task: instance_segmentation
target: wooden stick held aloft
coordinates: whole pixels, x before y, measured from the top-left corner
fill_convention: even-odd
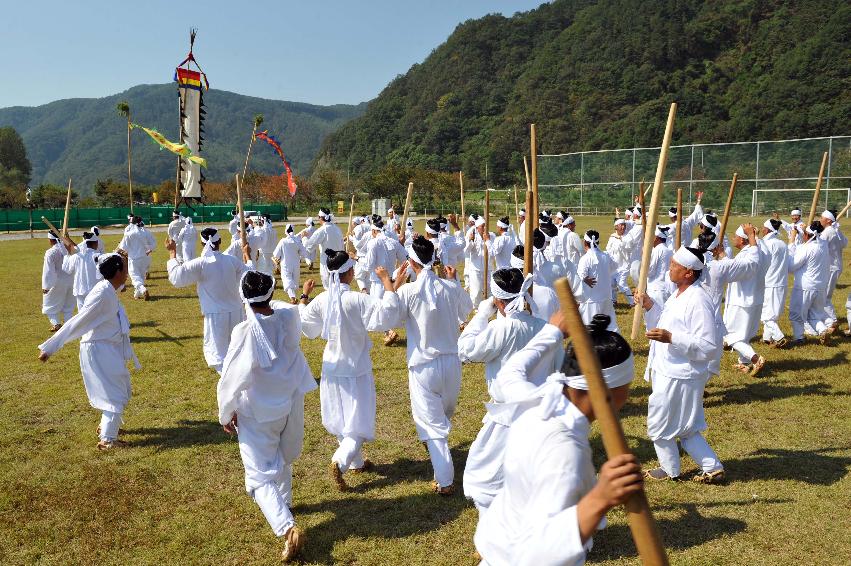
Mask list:
[[[414,183],[413,182],[409,182],[408,186],[402,221],[400,239],[404,241],[405,232],[407,227],[407,222],[411,206]]]
[[[603,442],[608,458],[630,453],[621,425],[612,406],[610,392],[603,379],[599,360],[590,337],[581,318],[575,298],[566,279],[562,278],[555,282],[555,289],[559,298],[561,310],[576,356],[580,370],[585,377],[588,387],[588,393],[595,417],[599,423]],[[667,565],[668,561],[658,528],[653,517],[645,492],[642,490],[632,495],[625,504],[629,524],[636,547],[643,564],[656,566]]]
[[[731,209],[737,183],[738,175],[736,171],[733,176],[728,194],[728,197],[726,202],[724,211],[719,229],[719,245],[723,247],[723,243],[726,229],[728,224]]]
[[[489,281],[488,277],[489,259],[489,246],[485,245],[483,240],[483,273],[482,296],[482,300],[487,299],[489,294],[488,289],[488,285]],[[485,206],[484,210],[485,224],[485,234],[488,238],[490,237],[489,226],[490,202],[490,189],[485,189]]]
[[[663,187],[664,176],[672,134],[677,104],[672,102],[670,108],[664,135],[651,197],[650,208],[646,224],[639,278],[637,288],[641,293],[646,291],[649,264],[653,245],[660,201]],[[631,340],[637,340],[642,314],[640,306],[636,302],[631,333]]]
[[[66,200],[62,230],[63,231],[57,235],[68,238],[68,228],[70,211],[71,199],[71,187],[72,185],[71,178],[69,178],[67,191]]]
[[[849,201],[842,210],[836,215],[837,223],[841,217],[851,208],[851,201]]]
[[[519,218],[519,211],[518,194],[517,187],[515,183],[514,187],[514,191],[515,213],[515,218]]]
[[[530,216],[530,212],[532,208],[532,195],[531,190],[527,190],[525,204],[527,213],[524,228],[524,276],[533,273],[533,263],[532,259],[533,241],[534,230]]]
[[[350,240],[348,236],[353,232],[353,225],[352,227],[353,219],[353,207],[355,199],[355,194],[353,193],[351,197],[349,218],[346,239],[346,248],[349,253],[354,253],[355,251],[354,246]]]
[[[677,218],[676,222],[675,245],[675,250],[679,249],[682,244],[682,230],[683,212],[682,203],[683,189],[678,187],[677,192]]]
[[[828,159],[828,152],[824,152],[819,172],[816,186],[808,219],[805,227],[809,227],[815,218],[818,204],[818,200],[824,176],[825,169]]]
[[[533,122],[530,129],[531,147],[531,183],[533,195],[534,221],[534,227],[537,228],[539,224],[539,206],[540,208],[538,185],[537,151],[537,145],[536,126]]]
[[[461,209],[462,225],[467,227],[467,217],[465,211],[464,189],[463,178],[463,172],[459,171],[460,196],[461,202]]]
[[[237,197],[237,205],[239,217],[241,245],[244,247],[247,243],[247,237],[245,227],[245,220],[242,200],[240,179],[239,174],[235,174]]]

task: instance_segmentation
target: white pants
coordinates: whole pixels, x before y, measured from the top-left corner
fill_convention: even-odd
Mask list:
[[[482,293],[484,272],[470,268],[469,271],[465,271],[465,277],[468,282],[468,288],[467,286],[468,293],[474,305],[478,305],[483,300]]]
[[[784,309],[786,291],[786,287],[767,287],[765,291],[761,317],[764,326],[763,341],[777,341],[785,337],[782,331],[781,331],[777,322]]]
[[[482,427],[470,447],[463,476],[463,487],[465,496],[473,501],[480,513],[487,509],[495,497],[502,488],[504,482],[503,463],[506,442],[510,427],[498,423],[486,416]]]
[[[613,302],[616,302],[618,292],[622,293],[627,299],[628,303],[631,307],[634,303],[633,296],[627,280],[629,275],[629,265],[619,269],[612,277],[612,298]]]
[[[223,362],[229,346],[232,331],[235,326],[244,320],[245,316],[244,310],[240,309],[236,311],[219,313],[212,313],[204,315],[204,325],[203,348],[204,356],[208,366],[221,373]]]
[[[724,323],[728,333],[723,340],[739,354],[739,362],[745,364],[750,363],[755,353],[749,342],[757,332],[761,305],[754,305],[750,307],[744,307],[732,305],[727,305],[724,317]]]
[[[369,272],[364,266],[366,262],[366,258],[362,256],[359,256],[355,269],[355,279],[361,291],[365,290],[369,291],[371,285]]]
[[[103,441],[113,441],[117,439],[120,426],[122,419],[122,413],[103,410],[101,418],[99,439]]]
[[[812,291],[793,288],[791,292],[789,314],[793,330],[793,336],[795,340],[803,339],[805,322],[814,329],[816,333],[821,334],[827,327],[826,321],[827,317],[824,307],[825,295],[824,290]]]
[[[833,303],[833,296],[839,277],[842,274],[838,271],[830,271],[829,276],[825,300],[825,311],[827,319],[826,321],[827,327],[832,325],[836,322],[837,317]]]
[[[329,275],[327,265],[323,263],[320,263],[320,277],[323,288],[327,290],[329,288],[329,284],[328,279]]]
[[[378,301],[379,301],[384,297],[385,289],[382,282],[370,281],[369,284],[369,294],[373,297]]]
[[[295,298],[298,287],[300,275],[300,269],[298,265],[294,267],[286,266],[282,264],[280,270],[280,274],[282,282],[282,287],[291,299]]]
[[[607,330],[613,332],[619,332],[616,316],[612,302],[605,300],[601,302],[586,301],[579,304],[580,314],[585,325],[590,324],[595,314],[607,314],[610,318],[610,323]]]
[[[136,258],[130,258],[128,268],[131,281],[134,288],[134,297],[139,298],[143,296],[147,290],[144,282],[151,264],[151,256],[147,255]]]
[[[304,406],[303,395],[298,395],[294,400],[289,415],[273,421],[261,423],[245,415],[238,415],[238,438],[241,457],[244,465],[246,490],[260,508],[276,536],[284,536],[294,524],[294,519],[289,507],[292,503],[292,464],[301,453],[304,434]]]
[[[341,472],[344,472],[351,469],[358,469],[364,467],[364,460],[362,452],[363,438],[354,436],[337,436],[339,446],[332,457],[332,462],[336,463]]]
[[[61,313],[65,322],[73,316],[74,308],[74,303],[73,288],[71,284],[57,284],[48,291],[48,293],[42,295],[42,313],[46,315],[52,324],[59,324]]]
[[[679,439],[683,448],[688,454],[700,467],[703,472],[713,472],[724,468],[717,456],[699,431]],[[655,450],[661,467],[670,477],[679,477],[681,470],[680,455],[676,439],[658,439],[653,441]]]
[[[419,438],[427,443],[435,475],[435,479],[442,488],[453,484],[454,470],[447,440],[451,427],[451,418],[454,414],[461,385],[461,363],[456,353],[439,356],[430,362],[409,368],[409,386],[412,414]]]

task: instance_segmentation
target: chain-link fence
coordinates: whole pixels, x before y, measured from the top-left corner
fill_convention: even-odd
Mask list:
[[[732,207],[733,213],[763,215],[776,211],[786,215],[792,207],[800,207],[809,210],[823,154],[829,153],[820,201],[825,208],[842,208],[848,201],[851,178],[851,136],[828,137],[786,140],[672,146],[669,152],[662,200],[665,206],[672,206],[676,200],[676,189],[683,188],[684,202],[690,207],[697,192],[704,192],[703,203],[708,208],[723,208],[733,174],[738,172],[738,183]],[[580,214],[611,213],[615,206],[625,207],[637,195],[642,180],[647,188],[652,185],[660,151],[659,147],[590,151],[538,157],[539,195],[543,207],[564,208]]]

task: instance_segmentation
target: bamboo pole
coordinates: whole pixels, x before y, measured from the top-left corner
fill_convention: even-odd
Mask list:
[[[682,224],[683,214],[682,203],[683,189],[678,187],[677,192],[677,214],[675,238],[675,250],[678,250],[682,244]]]
[[[515,218],[519,218],[519,211],[518,196],[517,187],[515,183],[514,186],[514,191],[515,213]]]
[[[133,214],[133,207],[134,203],[133,198],[132,184],[131,169],[131,120],[130,115],[128,110],[127,119],[127,141],[128,163],[128,180],[130,203],[130,213]]]
[[[488,287],[489,261],[490,257],[489,252],[489,246],[483,245],[484,249],[483,250],[483,272],[482,299],[484,300],[488,298]],[[484,212],[485,220],[485,236],[486,234],[489,242],[490,235],[489,228],[490,202],[490,189],[485,189],[485,196]]]
[[[809,227],[814,220],[817,208],[820,191],[828,158],[828,152],[824,152],[821,164],[817,182],[808,219],[805,227]]]
[[[851,201],[849,201],[846,205],[836,216],[836,221],[838,222],[841,217],[851,208]]]
[[[256,133],[257,127],[263,122],[262,116],[259,115],[254,117],[252,132],[244,164],[243,172],[242,176],[243,180],[246,177],[251,151],[254,143],[256,139]]]
[[[670,107],[658,163],[651,197],[649,214],[645,228],[645,232],[639,278],[637,289],[642,293],[646,291],[648,271],[653,244],[660,200],[663,187],[664,176],[676,112],[677,105],[674,101]],[[636,302],[631,333],[631,340],[637,340],[642,314],[640,305]]]
[[[403,243],[406,229],[407,221],[409,215],[412,199],[413,190],[414,184],[413,182],[409,182],[407,190],[406,200],[405,202],[403,214],[402,223],[400,231],[400,239]]]
[[[181,181],[180,177],[181,169],[181,158],[178,154],[177,159],[176,176],[175,189],[174,210],[176,211],[178,208]],[[179,105],[179,121],[180,125],[179,132],[179,142],[183,143],[183,107],[185,99],[183,89],[179,89],[179,95],[178,99]]]
[[[71,196],[71,189],[72,183],[71,178],[69,178],[67,191],[65,208],[64,212],[62,232],[57,235],[67,238],[68,236],[68,228],[70,212]]]
[[[538,183],[537,152],[537,147],[536,126],[533,122],[530,129],[531,147],[531,183],[533,192],[534,210],[534,226],[537,228],[539,224],[539,212],[540,204],[539,200]]]
[[[603,442],[608,458],[630,453],[621,425],[611,404],[611,395],[603,379],[600,364],[589,335],[579,313],[578,306],[566,279],[562,278],[555,282],[555,286],[567,330],[573,344],[580,370],[585,377],[588,385],[588,392],[594,414],[599,424]],[[643,564],[656,566],[668,564],[668,560],[644,490],[641,490],[630,497],[624,504],[629,524],[637,550]]]
[[[244,247],[247,243],[247,237],[245,227],[245,220],[242,200],[240,180],[239,174],[235,174],[237,197],[237,205],[239,217],[241,245]]]
[[[533,267],[532,254],[534,229],[529,215],[532,205],[532,195],[531,190],[527,190],[525,204],[527,212],[527,215],[524,227],[524,276],[533,273]]]
[[[641,221],[642,225],[646,230],[646,226],[645,222],[646,218],[645,203],[645,192],[644,188],[645,184],[644,180],[642,179],[639,185],[639,192],[638,203],[641,209]]]
[[[49,229],[55,233],[58,237],[62,238],[62,231],[61,231],[55,227],[55,225],[44,216],[41,216],[41,220],[47,225]]]
[[[353,232],[353,225],[352,227],[353,219],[353,208],[355,199],[355,195],[353,191],[351,199],[350,210],[346,240],[347,251],[350,253],[355,253],[355,249],[353,245],[348,236]]]
[[[719,245],[723,247],[724,238],[728,223],[729,217],[737,183],[738,175],[736,171],[733,176],[729,190],[726,204],[719,228]]]
[[[463,182],[463,172],[459,171],[460,194],[461,202],[461,210],[462,224],[465,228],[465,234],[466,232],[466,228],[468,224],[467,217],[465,213],[464,187]]]
[[[527,188],[527,191],[531,191],[531,183],[528,164],[526,156],[524,155],[523,159],[524,163],[524,169]],[[527,211],[527,213],[529,212],[531,211]]]

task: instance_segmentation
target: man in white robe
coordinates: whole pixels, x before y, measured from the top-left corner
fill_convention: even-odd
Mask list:
[[[612,302],[617,303],[617,293],[620,292],[627,298],[627,304],[631,307],[634,303],[627,279],[629,275],[631,250],[628,239],[626,241],[627,223],[625,219],[616,219],[614,223],[615,232],[611,234],[606,246],[606,252],[614,262],[616,267],[616,271],[612,279]]]
[[[465,243],[465,277],[468,282],[468,291],[472,303],[477,304],[482,298],[484,270],[486,261],[492,270],[490,250],[494,235],[485,230],[485,217],[478,216],[475,221],[475,226],[467,232]]]
[[[668,278],[668,272],[670,263],[670,259],[673,253],[666,243],[669,238],[669,231],[667,226],[663,226],[657,225],[654,235],[654,246],[652,249],[647,274],[647,292],[655,302],[662,304],[666,301],[669,295]]]
[[[489,278],[493,296],[480,303],[475,315],[467,325],[458,340],[459,356],[462,362],[484,363],[486,388],[492,402],[508,402],[497,380],[497,375],[504,363],[516,352],[525,346],[544,326],[547,322],[531,315],[525,305],[533,299],[527,294],[532,281],[531,276],[524,279],[521,269],[508,268],[495,271]],[[464,471],[463,484],[465,496],[473,501],[480,513],[484,512],[502,487],[502,462],[506,438],[510,425],[510,419],[493,418],[486,412],[481,429],[470,447]],[[497,312],[501,315],[489,321]],[[538,386],[548,374],[544,374]]]
[[[401,263],[405,261],[407,253],[398,241],[397,236],[388,237],[382,220],[378,218],[373,220],[371,232],[372,236],[367,245],[367,251],[364,264],[365,268],[370,274],[370,294],[380,301],[383,296],[385,289],[377,270],[380,266],[390,274],[395,270],[397,262]],[[391,328],[386,328],[384,344],[389,346],[398,338],[398,334]]]
[[[763,324],[763,343],[775,348],[782,348],[788,343],[777,322],[784,311],[788,282],[788,247],[777,235],[782,226],[781,220],[769,219],[764,224],[762,232],[763,238],[758,243],[768,256],[769,260],[769,267],[765,276],[765,290],[760,320]]]
[[[307,257],[308,253],[302,244],[301,239],[295,236],[293,224],[287,224],[285,228],[285,236],[279,241],[272,254],[272,258],[279,268],[283,288],[294,305],[297,301],[296,294],[299,285],[301,260]]]
[[[238,231],[240,224],[239,215],[238,210],[235,209],[231,211],[232,218],[228,224],[228,231],[233,239],[235,236],[238,240]]]
[[[593,545],[592,535],[606,525],[606,512],[643,488],[638,460],[630,454],[615,457],[603,464],[598,477],[595,476],[590,443],[590,424],[593,418],[584,377],[580,375],[573,354],[564,366],[558,365],[541,386],[533,388],[527,377],[539,372],[546,359],[560,353],[564,359],[563,336],[558,327],[547,325],[528,345],[509,360],[497,379],[516,375],[515,382],[531,390],[509,403],[489,405],[488,411],[517,412],[507,436],[504,457],[504,485],[486,512],[481,514],[473,541],[484,565],[501,566],[536,566],[540,564],[582,565]],[[592,329],[592,339],[599,349],[604,378],[610,389],[615,410],[625,405],[634,370],[633,358],[625,339],[611,333],[602,337]],[[612,356],[612,336],[617,336],[617,347]]]
[[[391,238],[399,238],[399,226],[400,222],[393,207],[390,207],[387,211],[387,220],[385,224],[384,230],[387,236]]]
[[[177,245],[178,260],[183,260],[182,251],[182,241],[181,232],[185,226],[185,222],[183,217],[176,209],[172,214],[172,219],[167,228],[167,233],[168,239],[175,242]]]
[[[65,323],[63,327],[38,347],[40,351],[39,359],[43,362],[63,347],[67,342],[80,338],[80,365],[84,384],[90,405],[103,413],[97,431],[99,439],[97,449],[104,450],[126,446],[125,442],[118,440],[123,412],[131,396],[130,376],[126,363],[131,360],[137,369],[141,367],[133,351],[129,337],[130,325],[125,311],[118,298],[118,292],[122,290],[128,275],[126,260],[116,253],[100,254],[97,265],[103,278],[88,294],[82,309]]]
[[[68,239],[66,249],[69,253],[62,258],[62,270],[73,277],[72,292],[76,301],[78,311],[82,309],[86,297],[93,287],[102,279],[97,268],[96,259],[101,254],[97,251],[100,239],[91,232],[84,232],[81,246],[76,246]]]
[[[757,268],[752,276],[731,281],[727,288],[725,301],[724,324],[727,330],[724,341],[739,357],[734,369],[744,372],[749,372],[751,376],[756,376],[766,363],[764,357],[756,353],[750,343],[751,339],[757,334],[762,307],[764,300],[765,278],[770,266],[770,259],[767,253],[757,245],[756,228],[750,224],[743,224],[736,229],[734,240],[735,247],[740,250],[739,254],[751,254],[756,258]]]
[[[824,210],[821,215],[820,222],[824,228],[820,238],[825,241],[829,257],[829,274],[826,288],[825,309],[828,319],[828,325],[836,329],[838,326],[837,317],[833,303],[833,296],[838,280],[842,273],[844,264],[843,257],[843,250],[847,246],[848,240],[841,231],[836,217],[837,211]]]
[[[186,262],[181,262],[176,259],[175,243],[166,244],[170,255],[167,267],[169,281],[178,288],[196,284],[203,319],[203,353],[208,366],[220,374],[230,342],[233,329],[244,320],[245,312],[239,294],[239,282],[244,272],[248,270],[243,260],[219,252],[221,237],[215,228],[205,228],[201,234],[201,240],[204,245],[204,249],[200,257]],[[250,252],[250,247],[246,246],[244,253]]]
[[[345,251],[345,245],[343,241],[343,234],[333,221],[333,217],[328,208],[320,208],[319,215],[321,225],[308,239],[304,245],[307,250],[309,255],[313,256],[317,249],[319,253],[320,275],[323,287],[327,289],[327,270],[326,266],[327,256],[324,250]]]
[[[184,226],[180,231],[177,240],[179,244],[178,250],[178,259],[182,261],[188,261],[194,259],[197,255],[198,233],[191,216],[185,218]]]
[[[605,314],[610,317],[611,331],[617,332],[618,328],[612,300],[612,277],[616,271],[616,265],[608,255],[598,248],[600,237],[597,231],[589,230],[584,237],[586,252],[580,259],[577,268],[577,274],[583,285],[579,306],[583,321],[589,325],[595,314]]]
[[[715,310],[708,294],[698,283],[704,269],[702,251],[682,246],[673,256],[670,263],[670,279],[678,288],[662,306],[645,293],[637,294],[636,300],[645,309],[646,336],[651,341],[645,378],[651,382],[652,392],[648,401],[647,435],[653,441],[660,467],[646,472],[645,476],[655,480],[678,478],[682,469],[677,440],[702,470],[692,479],[701,483],[719,483],[725,480],[724,467],[701,433],[707,428],[704,415],[703,396],[705,385],[710,376],[710,363],[721,354],[716,327]]]
[[[434,245],[421,236],[412,242],[412,255],[409,260],[417,278],[415,282],[402,285],[404,278],[399,275],[407,265],[397,270],[396,285],[401,285],[397,292],[384,294],[383,307],[394,313],[395,326],[405,326],[407,335],[407,353],[412,414],[419,438],[427,446],[434,471],[433,488],[437,494],[448,495],[454,493],[454,469],[448,443],[448,437],[461,385],[461,365],[458,354],[459,325],[465,321],[473,306],[468,295],[461,287],[456,278],[456,270],[451,266],[445,266],[446,278],[439,278],[431,269],[434,259]]]
[[[55,332],[63,326],[59,316],[62,315],[62,321],[68,321],[73,315],[74,307],[73,284],[73,277],[62,269],[64,259],[68,254],[68,250],[60,242],[59,236],[49,230],[47,237],[50,245],[44,255],[42,274],[42,313],[46,315],[51,323],[50,332]]]
[[[307,243],[312,235],[314,234],[317,229],[315,221],[312,217],[308,217],[305,221],[305,228],[296,235],[302,239],[302,244],[306,247]],[[316,250],[309,250],[308,248],[309,257],[304,260],[308,270],[313,270],[313,262],[316,257]]]
[[[105,245],[103,241],[100,237],[100,228],[96,225],[91,227],[90,231],[98,238],[98,245],[97,252],[101,254],[105,252]]]
[[[797,230],[789,231],[788,262],[788,270],[793,276],[793,286],[790,296],[789,315],[793,331],[792,346],[802,345],[804,341],[804,325],[809,324],[818,335],[821,343],[827,345],[834,330],[829,324],[829,319],[825,309],[826,293],[829,275],[829,255],[826,241],[820,238],[823,227],[819,221],[814,221],[804,232],[802,244],[796,244]]]
[[[696,193],[696,202],[693,212],[687,217],[682,219],[681,228],[681,242],[690,242],[693,237],[693,231],[699,224],[704,215],[701,204],[702,192]],[[671,221],[668,226],[670,237],[667,243],[668,247],[672,249],[676,239],[677,219],[679,212],[676,207],[671,207],[667,213]]]
[[[537,318],[546,321],[559,309],[559,301],[554,289],[541,282],[533,270],[533,283],[538,282],[537,284],[533,284],[530,305],[532,315]],[[523,245],[517,245],[512,253],[511,262],[511,267],[518,269],[522,272],[525,266],[524,259],[525,249]],[[577,287],[578,278],[574,267],[572,273],[567,275],[568,279],[572,281],[571,285],[575,294],[578,292]]]
[[[151,262],[151,254],[154,248],[147,230],[140,226],[141,218],[135,216],[126,230],[118,248],[125,251],[129,261],[129,274],[134,290],[134,298],[148,300],[149,294],[145,281]]]
[[[388,330],[392,326],[394,312],[380,308],[382,299],[375,294],[358,293],[351,290],[355,263],[346,252],[338,252],[328,261],[330,289],[321,293],[311,302],[308,298],[314,287],[314,280],[305,281],[299,307],[303,333],[307,338],[314,339],[320,336],[327,341],[323,354],[320,393],[322,423],[328,432],[336,437],[339,446],[332,456],[330,465],[331,477],[340,491],[346,491],[348,487],[343,476],[346,471],[361,472],[371,470],[372,464],[362,453],[363,444],[375,438],[376,393],[370,351],[373,345],[368,332]],[[389,294],[395,292],[388,272],[382,267],[377,267],[380,283]]]
[[[511,254],[514,248],[519,242],[516,241],[510,225],[508,215],[497,220],[497,225],[498,233],[494,239],[490,249],[496,269],[504,269],[510,267],[510,262]]]
[[[566,247],[567,259],[577,266],[581,257],[584,255],[585,251],[582,238],[576,231],[576,223],[574,218],[570,215],[564,220],[563,225],[566,225],[568,232],[566,235]]]
[[[803,243],[803,237],[806,227],[804,223],[801,219],[802,213],[799,208],[795,208],[790,213],[791,222],[781,221],[783,224],[783,228],[787,231],[787,237],[789,233],[795,233],[795,244],[799,244]]]
[[[366,258],[367,246],[371,238],[371,226],[368,217],[359,217],[354,220],[354,225],[348,238],[354,248],[357,263],[355,269],[355,279],[361,292],[369,293],[370,281],[370,273],[366,267]]]
[[[270,301],[274,288],[274,278],[257,270],[244,273],[237,285],[239,296],[245,304],[245,320],[235,327],[217,387],[218,419],[226,432],[238,434],[240,455],[244,466],[246,491],[260,508],[275,535],[283,540],[282,560],[287,563],[298,554],[305,542],[304,534],[296,525],[290,508],[292,504],[292,465],[301,453],[304,435],[304,395],[317,387],[300,347],[301,325],[297,309],[278,301]]]

